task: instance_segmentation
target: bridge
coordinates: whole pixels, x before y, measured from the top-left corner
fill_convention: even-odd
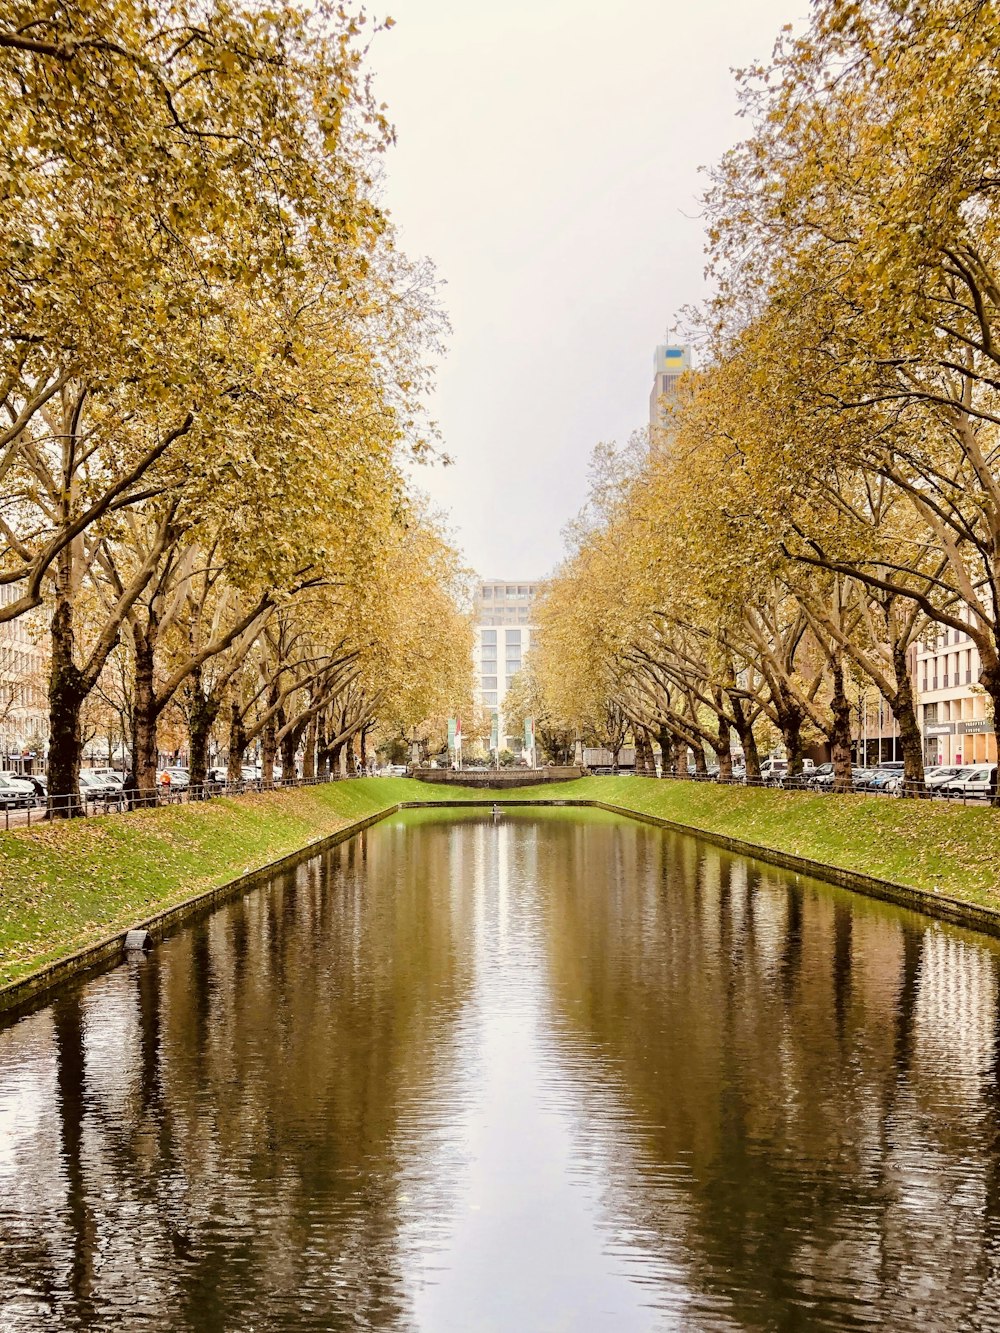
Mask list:
[[[489,788],[516,787],[566,781],[584,776],[587,769],[577,766],[551,766],[539,768],[516,767],[495,769],[468,769],[433,768],[420,766],[410,769],[412,777],[429,783]]]

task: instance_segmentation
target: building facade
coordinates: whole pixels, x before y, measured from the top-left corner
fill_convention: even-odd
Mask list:
[[[37,627],[32,616],[28,615],[0,624],[0,770],[37,770],[42,766],[48,729],[48,714],[46,688],[46,659],[38,641]],[[16,599],[20,590],[0,585],[0,604],[8,604]]]
[[[538,584],[531,581],[482,580],[478,587],[475,602],[475,664],[478,702],[494,717],[493,735],[494,747],[520,753],[523,747],[523,736],[509,732],[503,713],[503,701],[512,680],[522,668],[530,649],[533,630],[532,613]]]
[[[654,379],[649,400],[649,422],[651,433],[665,429],[668,425],[669,408],[671,400],[677,395],[679,381],[684,372],[692,368],[691,347],[687,344],[661,344],[656,347],[654,354]]]
[[[988,714],[986,693],[977,685],[981,669],[979,652],[966,632],[947,628],[917,648],[915,682],[919,697],[918,716],[924,741],[924,757],[927,764],[968,764],[997,760],[997,751],[992,720]]]

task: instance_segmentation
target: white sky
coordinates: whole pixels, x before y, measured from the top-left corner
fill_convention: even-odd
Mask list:
[[[445,283],[442,296],[454,329],[432,406],[455,466],[419,471],[417,480],[448,513],[468,563],[486,577],[527,578],[547,575],[562,555],[560,529],[583,501],[590,450],[599,440],[621,440],[647,420],[653,350],[684,305],[700,300],[705,290],[699,167],[712,163],[741,136],[731,70],[767,57],[781,25],[802,20],[808,0],[689,0],[689,4],[620,0],[616,7],[590,0],[394,0],[395,28],[377,37],[372,58],[379,94],[397,127],[398,147],[390,154],[385,198],[409,255],[431,257]]]

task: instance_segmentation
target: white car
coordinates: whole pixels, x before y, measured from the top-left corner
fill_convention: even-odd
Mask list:
[[[997,764],[972,765],[966,766],[963,773],[947,782],[941,789],[946,795],[967,799],[989,800],[997,792]]]

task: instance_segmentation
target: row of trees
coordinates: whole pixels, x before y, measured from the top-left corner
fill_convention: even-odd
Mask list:
[[[0,479],[0,581],[17,590],[0,608],[0,620],[42,614],[51,626],[49,792],[67,796],[78,789],[82,711],[110,669],[126,675],[134,769],[141,789],[155,785],[158,725],[169,707],[182,707],[189,731],[193,782],[202,776],[211,729],[224,725],[234,769],[251,741],[261,740],[266,771],[279,751],[288,767],[298,746],[321,768],[380,719],[402,725],[467,685],[455,672],[469,638],[456,603],[459,575],[453,551],[404,484],[403,458],[433,452],[419,411],[440,326],[430,275],[401,256],[377,198],[378,162],[392,134],[367,82],[365,14],[340,4],[95,0],[70,4],[12,0],[0,22]]]
[[[708,364],[684,386],[661,436],[597,454],[591,499],[573,534],[573,552],[545,599],[539,671],[552,715],[588,721],[594,734],[633,729],[643,767],[655,742],[669,771],[681,746],[715,753],[724,774],[737,738],[753,774],[761,731],[782,739],[795,773],[809,738],[828,741],[839,787],[850,783],[850,698],[855,682],[872,682],[894,712],[911,791],[923,786],[923,759],[911,675],[914,645],[958,634],[973,641],[981,666],[978,684],[1000,728],[1000,241],[995,200],[1000,129],[1000,7],[970,0],[817,0],[807,34],[782,33],[770,64],[741,76],[742,101],[753,131],[716,169],[708,198],[710,267],[717,296],[699,317]]]

